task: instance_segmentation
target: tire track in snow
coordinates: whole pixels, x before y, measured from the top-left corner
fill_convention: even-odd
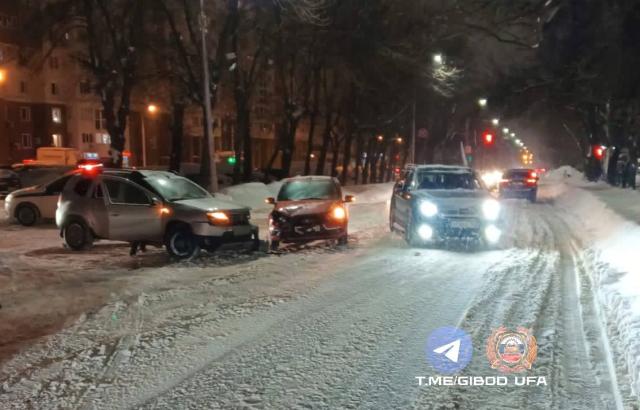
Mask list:
[[[600,383],[601,375],[582,362],[588,354],[584,347],[585,336],[577,310],[580,302],[575,298],[576,290],[570,281],[576,269],[571,259],[572,255],[564,244],[568,242],[563,222],[551,216],[553,211],[549,205],[535,205],[521,210],[513,209],[511,223],[517,223],[520,231],[532,232],[530,244],[514,241],[525,248],[520,250],[521,255],[505,262],[504,268],[487,272],[493,278],[485,282],[490,284],[472,304],[468,312],[458,325],[472,334],[475,348],[473,363],[464,370],[463,375],[498,376],[497,372],[489,369],[484,352],[484,343],[491,330],[501,325],[514,329],[518,326],[531,327],[538,340],[538,358],[528,375],[547,375],[548,387],[447,387],[425,389],[414,407],[447,408],[516,408],[526,403],[528,408],[553,409],[615,408],[614,399],[610,386]],[[499,304],[493,301],[498,297],[502,300]]]

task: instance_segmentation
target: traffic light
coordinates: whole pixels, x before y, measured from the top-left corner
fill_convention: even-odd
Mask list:
[[[227,158],[227,163],[230,165],[235,165],[236,163],[236,158],[235,156],[231,156]]]
[[[483,141],[484,145],[490,146],[488,145],[493,145],[495,141],[495,137],[493,133],[489,131],[485,131],[482,136]]]
[[[595,145],[592,147],[592,151],[594,158],[596,158],[598,160],[602,160],[603,156],[604,158],[605,147],[604,147],[600,145]]]

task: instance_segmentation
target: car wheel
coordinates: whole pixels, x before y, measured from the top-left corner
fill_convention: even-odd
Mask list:
[[[93,234],[83,222],[75,220],[66,224],[63,230],[63,237],[66,245],[71,249],[77,251],[83,250],[89,247],[93,244]]]
[[[165,246],[167,251],[171,256],[183,259],[197,257],[200,252],[200,248],[197,239],[187,227],[177,227],[170,230],[167,234],[165,240]]]
[[[276,240],[270,240],[269,243],[269,250],[272,251],[276,251],[279,249],[280,241]]]
[[[339,246],[343,246],[348,244],[348,235],[344,235],[338,238],[337,243]]]
[[[412,223],[410,222],[409,222],[406,227],[405,232],[405,240],[410,247],[417,247],[421,244],[417,237],[415,230]]]
[[[16,218],[21,225],[26,226],[32,226],[37,222],[39,217],[39,213],[36,207],[30,204],[21,204],[16,211]]]

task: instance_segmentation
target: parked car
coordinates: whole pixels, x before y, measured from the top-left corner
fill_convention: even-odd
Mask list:
[[[21,187],[28,187],[38,185],[45,184],[75,169],[75,166],[61,165],[45,165],[39,164],[28,163],[24,164],[16,164],[12,166],[12,170],[18,175]]]
[[[489,245],[497,243],[502,235],[499,227],[500,203],[492,197],[475,172],[469,168],[460,166],[434,165],[409,165],[405,171],[402,179],[395,184],[391,200],[389,222],[391,231],[398,231],[404,234],[404,238],[410,246],[419,246],[437,243],[453,239],[477,239]]]
[[[9,194],[5,200],[5,210],[10,218],[14,218],[21,224],[25,226],[31,226],[43,219],[54,219],[59,196],[68,180],[69,180],[75,172],[72,171],[48,183],[29,187],[17,190]]]
[[[11,168],[12,167],[0,167],[0,198],[4,197],[13,191],[20,188],[21,186],[20,180],[18,176]]]
[[[500,198],[522,198],[527,199],[531,202],[536,202],[538,186],[539,175],[537,171],[533,169],[510,169],[503,173],[503,176],[498,187]]]
[[[180,258],[195,257],[202,248],[212,252],[222,245],[233,243],[249,244],[254,250],[259,247],[258,228],[250,223],[250,209],[229,201],[222,200],[188,179],[167,171],[131,170],[102,170],[101,166],[87,165],[82,172],[73,176],[64,187],[56,213],[56,222],[67,246],[75,250],[81,250],[90,246],[95,239],[105,239],[164,245],[170,255]]]
[[[285,179],[276,198],[267,198],[267,203],[275,205],[269,216],[269,231],[268,238],[270,250],[277,250],[281,243],[300,243],[318,240],[336,240],[338,244],[346,244],[348,240],[348,226],[349,216],[348,209],[345,204],[353,201],[355,197],[348,195],[343,198],[340,184],[337,179],[325,176],[304,176]]]

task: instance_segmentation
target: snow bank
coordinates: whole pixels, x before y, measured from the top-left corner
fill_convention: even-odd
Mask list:
[[[554,181],[554,182],[570,180],[573,181],[579,180],[583,180],[583,173],[570,166],[566,165],[560,167],[556,169],[551,170],[544,174],[543,173],[542,179],[548,181]]]
[[[219,195],[222,195],[225,199],[230,199],[239,204],[250,207],[253,210],[257,211],[271,209],[270,205],[265,203],[265,199],[276,195],[281,185],[281,182],[275,182],[268,185],[257,182],[252,182],[233,186],[223,189]]]
[[[605,322],[609,339],[619,354],[624,354],[633,390],[637,396],[640,392],[640,253],[640,226],[635,221],[640,221],[640,194],[634,191],[615,188],[602,184],[576,184],[566,183],[564,192],[555,199],[555,205],[564,211],[567,221],[582,240],[587,249],[586,254],[593,262],[587,271],[593,286],[596,298],[602,311],[601,319]]]

